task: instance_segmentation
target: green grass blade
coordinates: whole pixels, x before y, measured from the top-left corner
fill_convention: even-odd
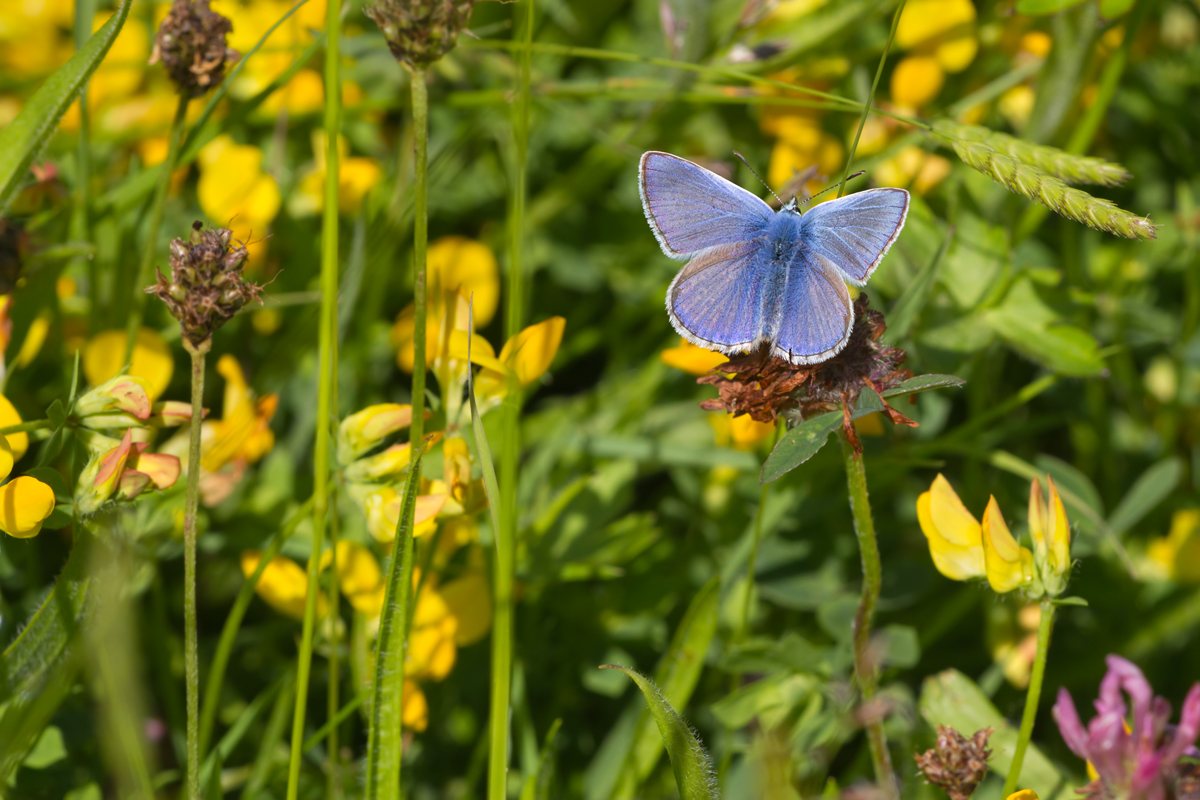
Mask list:
[[[58,123],[108,52],[129,14],[133,0],[124,0],[113,15],[67,63],[50,76],[27,102],[14,121],[0,131],[0,212],[4,212],[20,187],[26,173],[54,132]]]
[[[562,718],[558,718],[552,724],[545,738],[536,766],[527,777],[519,800],[542,800],[548,797],[549,781],[554,753],[553,747],[559,730],[562,724]]]
[[[681,800],[716,800],[719,796],[710,758],[697,736],[664,696],[654,682],[632,669],[617,665],[606,665],[602,668],[618,669],[633,679],[645,697],[649,707],[649,713],[657,727],[671,762]]]
[[[416,499],[419,489],[420,464],[423,452],[418,452],[409,469],[385,593],[385,602],[378,635],[368,734],[365,798],[369,800],[400,797],[401,762],[403,748],[401,730],[404,665],[413,555],[412,533]]]

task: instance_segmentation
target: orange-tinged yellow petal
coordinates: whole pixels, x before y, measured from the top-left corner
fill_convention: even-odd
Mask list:
[[[412,406],[406,404],[384,403],[369,406],[345,418],[339,426],[339,457],[346,463],[380,443],[386,437],[411,425],[412,417]]]
[[[265,567],[255,587],[256,593],[266,602],[282,614],[299,620],[304,618],[308,581],[307,572],[295,562],[282,556],[276,556]],[[259,551],[249,550],[241,554],[241,566],[244,576],[249,578],[257,568],[262,556]],[[323,617],[328,611],[328,603],[320,592],[317,597],[317,614]]]
[[[1052,478],[1048,477],[1049,489],[1049,500],[1047,524],[1049,564],[1056,574],[1063,575],[1070,569],[1070,532],[1069,523],[1065,509]]]
[[[728,361],[729,357],[723,354],[700,347],[686,340],[681,337],[679,346],[666,349],[659,354],[663,363],[669,366],[697,376],[704,375]]]
[[[562,317],[556,316],[524,329],[506,342],[498,358],[511,369],[522,387],[529,385],[541,377],[549,368],[560,346],[566,320]]]
[[[394,540],[402,504],[402,498],[393,487],[383,487],[372,492],[365,497],[363,504],[368,521],[368,530],[376,540],[386,542]],[[445,494],[419,495],[416,500],[414,537],[418,538],[434,529],[427,525],[423,527],[423,523],[431,522],[441,510],[448,498]]]
[[[457,292],[469,299],[473,296],[473,312],[476,329],[484,327],[493,319],[498,306],[500,289],[498,263],[491,249],[482,243],[460,236],[447,236],[430,243],[427,254],[427,269],[429,277],[429,292],[431,299],[443,291]]]
[[[137,471],[146,475],[157,489],[163,490],[172,487],[178,479],[181,473],[181,461],[173,455],[157,453],[139,453],[135,459],[131,459],[133,466]]]
[[[22,424],[23,421],[13,405],[6,397],[0,394],[0,428],[8,427]],[[5,435],[12,452],[14,462],[20,460],[27,450],[29,438],[28,433],[21,432]]]
[[[54,511],[55,501],[53,490],[46,484],[30,476],[21,476],[0,487],[0,529],[12,536],[19,538],[28,538],[36,535],[40,532],[43,521]]]
[[[982,527],[986,571],[989,584],[998,593],[1007,593],[1032,581],[1032,553],[1015,540],[1004,521],[994,497],[991,497],[985,512]]]
[[[1038,547],[1046,546],[1046,530],[1048,510],[1042,492],[1040,481],[1035,478],[1031,481],[1028,511],[1028,522],[1032,539]]]
[[[967,580],[984,577],[986,573],[982,544],[976,544],[964,546],[953,544],[940,534],[931,514],[932,492],[924,492],[918,498],[917,504],[918,520],[922,531],[926,537],[935,566],[941,574],[954,580]]]
[[[439,592],[453,615],[457,621],[455,641],[458,646],[465,646],[480,640],[487,634],[491,627],[493,606],[489,584],[486,575],[481,571],[472,571],[439,587]]]
[[[931,485],[930,515],[932,523],[939,535],[952,544],[962,547],[976,547],[982,544],[980,525],[965,507],[948,481],[939,473]]]

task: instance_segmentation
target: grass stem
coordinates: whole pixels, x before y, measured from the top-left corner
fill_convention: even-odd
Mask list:
[[[412,68],[410,74],[414,137],[414,153],[415,159],[414,182],[414,358],[412,388],[412,420],[409,439],[415,446],[424,440],[424,419],[426,374],[427,260],[426,256],[428,231],[428,95],[425,70]],[[452,315],[454,311],[452,307],[443,312]]]
[[[199,773],[200,767],[199,746],[199,666],[196,597],[196,562],[199,486],[201,454],[201,434],[206,355],[212,343],[207,339],[195,347],[185,336],[184,345],[191,358],[191,412],[184,526],[184,587],[186,715],[186,783],[188,800],[200,800]]]
[[[853,625],[853,641],[855,673],[865,706],[871,706],[877,693],[876,664],[872,661],[869,647],[872,621],[881,590],[882,576],[881,563],[869,499],[863,456],[856,452],[844,433],[839,432],[845,470],[847,475],[849,499],[862,562],[863,580],[862,593]],[[865,726],[877,785],[887,798],[896,798],[897,786],[881,716],[869,709]]]
[[[843,196],[853,159],[868,117],[872,108],[874,99],[891,46],[896,34],[899,21],[906,4],[906,0],[901,0],[894,14],[889,34],[884,46],[873,82],[849,152],[848,152],[843,174],[837,193],[838,198]]]
[[[124,363],[130,363],[138,333],[143,321],[147,296],[143,289],[152,283],[159,232],[164,214],[172,174],[178,161],[189,98],[181,94],[169,132],[168,154],[158,178],[150,210],[149,223],[136,282],[133,287],[133,303],[126,327],[126,343]]]
[[[331,425],[335,411],[333,407],[336,361],[338,266],[339,156],[338,144],[341,116],[340,36],[341,27],[340,4],[331,2],[327,5],[326,25],[324,130],[326,141],[326,164],[321,244],[321,297],[317,367],[318,388],[314,456],[313,542],[308,567],[308,578],[301,644],[298,657],[297,678],[286,799],[294,800],[298,797],[307,704],[318,596],[320,592],[320,564],[329,502]]]
[[[1037,637],[1037,649],[1032,668],[1025,706],[1011,765],[1005,781],[1002,797],[1007,797],[1016,790],[1025,754],[1029,744],[1038,709],[1055,613],[1055,605],[1052,599],[1044,598],[1040,604],[1041,613]]]

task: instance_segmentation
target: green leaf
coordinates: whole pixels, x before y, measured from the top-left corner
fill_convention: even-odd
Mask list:
[[[1100,0],[1100,12],[1103,17],[1110,20],[1123,15],[1131,9],[1135,0]]]
[[[1020,353],[1061,374],[1080,377],[1101,374],[1105,368],[1096,340],[1087,331],[1061,322],[1058,314],[1040,299],[1030,278],[1023,277],[1014,283],[1002,304],[985,312],[983,316],[990,327]]]
[[[713,577],[694,597],[655,673],[656,682],[668,702],[680,708],[685,708],[699,680],[704,664],[704,659],[717,629],[720,577]],[[661,739],[668,735],[664,732],[661,738],[655,731],[656,723],[661,731],[662,722],[655,717],[653,706],[640,717],[633,737],[629,755],[614,797],[632,797],[638,787],[650,774],[661,756],[663,745]]]
[[[532,772],[528,775],[522,789],[520,800],[543,800],[549,796],[550,781],[554,751],[553,746],[559,730],[562,724],[562,718],[558,718],[552,724],[546,736],[536,765]]]
[[[60,761],[66,757],[67,753],[61,730],[57,726],[51,725],[45,728],[32,749],[23,762],[24,767],[35,769],[43,769]]]
[[[19,635],[0,656],[0,703],[36,695],[40,692],[52,669],[61,659],[71,640],[92,608],[89,595],[90,579],[86,568],[91,544],[91,535],[80,530],[66,564],[51,591]]]
[[[696,735],[663,695],[654,682],[634,670],[618,665],[606,665],[602,668],[618,669],[633,679],[645,697],[652,717],[656,725],[671,762],[681,800],[718,800],[718,792],[710,758]]]
[[[939,374],[927,374],[913,377],[890,389],[884,391],[882,395],[885,399],[913,394],[939,388],[957,388],[965,384],[965,380],[953,375]]]
[[[1150,512],[1167,498],[1175,490],[1183,476],[1184,466],[1182,460],[1177,457],[1170,457],[1151,466],[1139,477],[1114,510],[1109,518],[1109,526],[1118,537],[1127,532]]]
[[[777,443],[763,465],[760,475],[760,484],[773,481],[807,461],[824,446],[830,433],[842,425],[844,414],[840,410],[825,413],[812,418],[789,430]],[[861,392],[851,419],[854,420],[883,409],[884,405],[878,394],[868,387]]]
[[[1002,227],[988,224],[979,216],[965,212],[958,215],[957,229],[939,270],[939,280],[959,308],[965,311],[974,308],[984,301],[988,291],[1005,272],[1011,261],[1006,231]]]
[[[899,342],[908,336],[926,302],[935,283],[940,265],[954,237],[956,229],[952,226],[936,253],[909,284],[896,302],[888,316],[888,325],[883,340],[892,343]]]
[[[972,680],[956,670],[948,670],[929,677],[924,681],[919,704],[922,715],[931,726],[949,725],[968,737],[983,727],[993,727],[994,733],[988,741],[993,753],[988,766],[1003,778],[1011,767],[1018,731],[1006,720],[982,691]],[[1018,782],[1018,787],[1034,790],[1042,800],[1068,800],[1076,796],[1070,778],[1060,773],[1032,742],[1027,749]]]
[[[124,0],[113,15],[70,60],[46,80],[26,103],[14,121],[0,131],[0,213],[6,210],[20,187],[29,168],[54,132],[59,122],[105,56],[128,16],[133,0]]]

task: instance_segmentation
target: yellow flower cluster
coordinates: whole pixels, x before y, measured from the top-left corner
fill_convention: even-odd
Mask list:
[[[20,476],[0,485],[0,530],[16,538],[29,538],[39,533],[46,518],[53,512],[55,505],[54,492],[47,484],[33,477]],[[15,464],[27,452],[29,439],[27,432],[0,435],[0,481],[7,480]],[[15,408],[7,398],[0,394],[0,428],[20,425],[22,420]]]
[[[961,72],[973,61],[979,47],[975,31],[976,13],[974,4],[969,0],[910,0],[905,7],[896,29],[895,44],[901,49],[911,52],[894,67],[891,79],[891,99],[897,105],[914,111],[923,108],[935,99],[945,82],[945,74]]]
[[[1035,479],[1031,484],[1029,507],[1029,525],[1034,551],[1019,544],[1005,522],[994,497],[990,498],[981,523],[967,510],[948,481],[939,473],[928,491],[918,496],[917,507],[919,524],[927,540],[935,566],[945,576],[955,580],[986,578],[993,590],[1002,594],[1021,588],[1031,597],[1056,596],[1063,591],[1070,568],[1070,532],[1066,513],[1053,481],[1049,478],[1049,505],[1043,499],[1040,483]]]

